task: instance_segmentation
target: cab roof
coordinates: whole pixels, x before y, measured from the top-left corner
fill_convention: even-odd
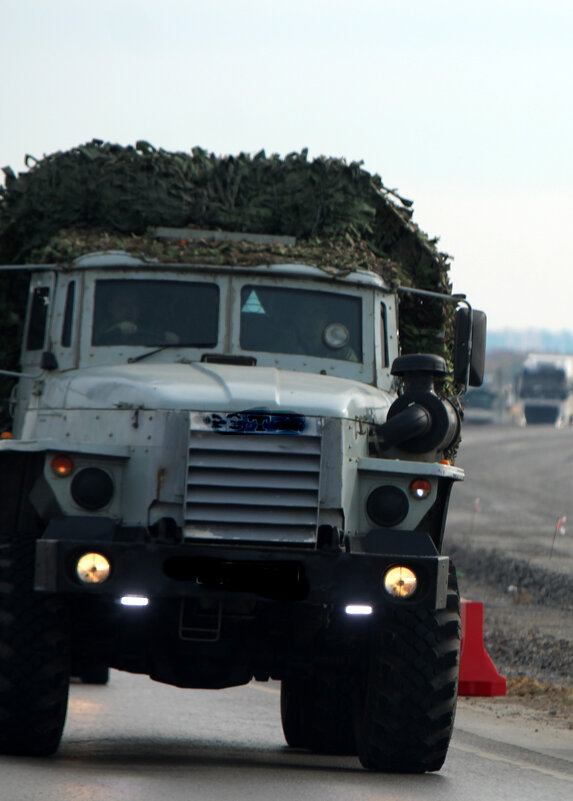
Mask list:
[[[175,272],[195,271],[202,270],[212,272],[231,272],[235,273],[279,275],[303,278],[316,278],[370,286],[388,291],[390,288],[380,275],[370,271],[361,270],[333,273],[316,266],[299,262],[292,262],[251,265],[221,265],[172,262],[166,263],[153,259],[145,260],[120,250],[112,250],[87,253],[68,263],[0,265],[0,271],[17,271],[40,272],[48,271],[67,272],[75,270],[112,270],[116,269],[140,271]]]

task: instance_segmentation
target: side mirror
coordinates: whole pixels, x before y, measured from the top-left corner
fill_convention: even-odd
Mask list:
[[[454,380],[467,388],[468,386],[477,387],[482,386],[485,366],[486,328],[486,314],[481,311],[473,310],[468,307],[463,307],[457,310],[455,317],[454,366]]]

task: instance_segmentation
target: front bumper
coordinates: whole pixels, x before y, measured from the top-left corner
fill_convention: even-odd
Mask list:
[[[246,599],[271,602],[275,601],[343,607],[349,604],[365,604],[377,609],[384,605],[397,603],[436,609],[444,608],[446,603],[449,558],[411,548],[408,553],[356,553],[298,548],[254,547],[198,543],[190,544],[168,544],[149,542],[118,542],[107,540],[73,538],[37,540],[35,590],[58,594],[120,598],[127,595],[140,595],[152,598],[206,599],[211,600]],[[404,564],[416,573],[419,583],[417,592],[408,600],[395,601],[383,590],[382,579],[388,568]],[[103,554],[111,563],[111,574],[104,583],[86,586],[78,578],[75,570],[78,558],[89,551]],[[403,536],[420,537],[421,532],[399,532]]]

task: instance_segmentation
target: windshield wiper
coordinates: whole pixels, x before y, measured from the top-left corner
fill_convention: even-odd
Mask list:
[[[161,346],[150,351],[145,352],[135,357],[128,358],[127,363],[129,364],[138,362],[148,357],[170,348],[181,347],[181,343],[169,343]],[[182,346],[187,347],[189,346]]]
[[[183,343],[167,343],[152,350],[142,353],[137,356],[128,358],[127,363],[129,364],[138,362],[167,349],[178,348],[196,348],[213,347],[212,343],[200,343],[185,344]]]

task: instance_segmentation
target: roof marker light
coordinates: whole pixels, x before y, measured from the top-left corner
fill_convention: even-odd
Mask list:
[[[367,616],[373,614],[373,607],[369,605],[350,604],[345,607],[346,614],[356,616]]]
[[[125,606],[138,607],[146,607],[149,603],[149,598],[142,596],[129,595],[121,597],[120,601],[121,605]]]

